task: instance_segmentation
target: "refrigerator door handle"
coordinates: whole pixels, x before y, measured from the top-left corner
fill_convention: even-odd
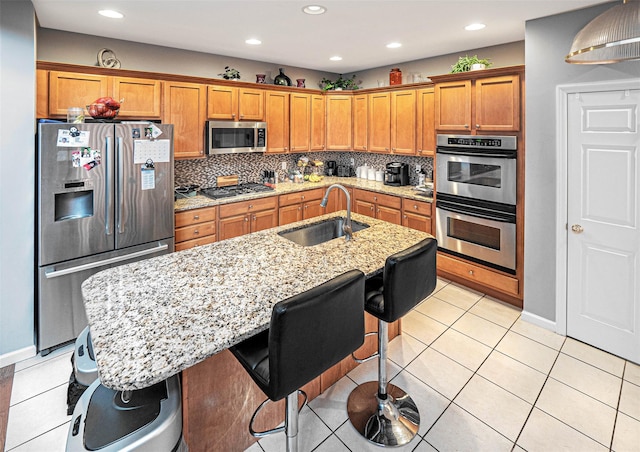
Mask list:
[[[167,250],[169,246],[166,244],[162,244],[157,247],[136,252],[103,260],[76,266],[61,270],[55,270],[44,272],[47,279],[58,277],[86,270],[103,266],[110,264],[127,260],[150,254],[152,254]]]
[[[106,151],[107,155],[105,161],[106,170],[105,191],[105,232],[107,236],[113,234],[111,213],[113,210],[113,202],[111,190],[112,190],[111,183],[113,175],[112,161],[113,163],[112,141],[111,137],[106,137],[105,140]]]
[[[122,155],[123,149],[123,141],[122,137],[116,137],[116,149],[118,164],[118,192],[117,196],[118,210],[117,214],[118,224],[118,233],[124,233],[124,188],[123,190],[124,182],[124,156]]]

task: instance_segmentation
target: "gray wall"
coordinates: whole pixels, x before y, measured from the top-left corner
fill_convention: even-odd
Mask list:
[[[35,97],[35,24],[33,7],[30,1],[16,1],[0,0],[0,225],[0,367],[14,360],[8,355],[26,357],[34,352],[34,195],[34,174],[35,162],[34,139]]]
[[[557,160],[556,137],[556,86],[565,84],[635,78],[640,77],[640,61],[603,65],[576,65],[564,63],[564,57],[569,51],[574,37],[590,20],[619,2],[615,2],[577,11],[527,22],[526,29],[526,153],[525,206],[525,275],[524,310],[554,323],[556,312],[555,287],[556,279],[555,253],[558,248],[555,241],[556,225],[565,219],[556,217],[556,192],[557,188],[556,171]]]

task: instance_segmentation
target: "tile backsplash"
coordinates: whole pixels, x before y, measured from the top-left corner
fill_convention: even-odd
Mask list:
[[[203,188],[216,186],[216,176],[237,174],[240,183],[249,182],[262,182],[262,175],[264,170],[276,170],[279,176],[284,176],[286,171],[282,169],[282,162],[286,162],[288,169],[294,168],[299,157],[305,156],[312,160],[316,159],[323,161],[335,160],[338,165],[351,165],[351,159],[354,159],[353,169],[365,164],[378,170],[384,170],[387,163],[394,162],[401,162],[409,164],[410,185],[416,185],[418,177],[415,170],[418,163],[428,179],[433,177],[433,159],[429,157],[404,156],[353,152],[336,152],[324,151],[318,152],[273,155],[269,154],[231,154],[208,156],[204,159],[180,160],[175,161],[175,186],[194,184],[199,185]]]

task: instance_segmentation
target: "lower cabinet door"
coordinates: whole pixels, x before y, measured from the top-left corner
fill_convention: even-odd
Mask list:
[[[219,239],[223,240],[247,234],[250,232],[249,215],[241,215],[225,218],[221,218],[219,221]]]
[[[291,205],[280,207],[279,212],[279,225],[284,225],[288,224],[302,220],[302,208],[300,204]]]
[[[278,214],[276,210],[268,210],[264,211],[258,212],[251,214],[251,232],[255,232],[263,230],[272,228],[278,225]]]

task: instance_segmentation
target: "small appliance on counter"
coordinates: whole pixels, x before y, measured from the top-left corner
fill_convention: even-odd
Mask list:
[[[408,164],[399,162],[391,162],[386,165],[386,169],[384,177],[384,184],[392,186],[405,186],[409,184]]]
[[[336,175],[339,177],[350,177],[353,175],[352,172],[353,171],[351,167],[346,165],[338,165],[336,171]]]
[[[329,176],[335,176],[337,172],[337,162],[335,161],[327,161],[325,162],[326,170],[326,175]]]

